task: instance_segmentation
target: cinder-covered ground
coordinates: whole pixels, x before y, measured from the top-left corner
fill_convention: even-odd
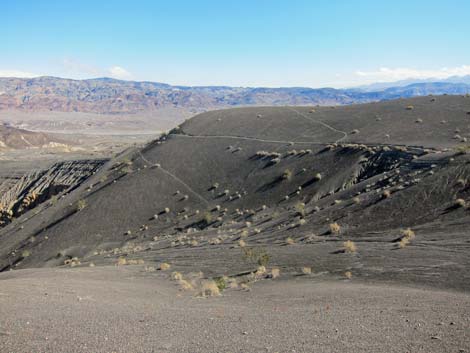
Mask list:
[[[253,291],[227,290],[216,301],[229,311],[232,296],[242,303],[252,297],[257,311],[271,305],[269,293],[278,292],[283,300],[299,300],[299,309],[320,290],[326,298],[338,295],[337,301],[359,309],[367,322],[392,323],[382,340],[361,335],[354,315],[345,323],[357,338],[351,351],[376,351],[380,344],[387,348],[378,351],[415,351],[432,352],[469,350],[468,336],[462,334],[446,341],[428,330],[416,346],[411,346],[410,327],[400,323],[401,316],[387,307],[406,308],[408,300],[414,301],[419,319],[434,318],[433,307],[443,314],[466,313],[470,278],[470,163],[467,140],[470,136],[470,96],[438,96],[341,107],[274,107],[242,108],[209,112],[194,117],[147,146],[129,149],[119,154],[71,190],[64,191],[52,202],[46,201],[18,217],[0,231],[0,272],[31,268],[55,268],[41,273],[53,276],[91,276],[104,280],[102,265],[118,277],[127,264],[141,264],[141,273],[150,277],[162,262],[167,263],[184,278],[198,271],[202,277],[248,286]],[[314,337],[303,338],[295,345],[276,331],[272,337],[284,337],[272,351],[304,351]],[[207,351],[238,351],[223,345],[235,338],[226,333],[212,336]],[[300,326],[294,319],[298,312],[288,306],[286,312],[291,318],[285,324],[302,337],[310,316],[302,318]],[[166,285],[177,293],[165,274],[155,282],[157,287]],[[375,298],[382,312],[367,312],[368,303]],[[323,351],[346,351],[341,342],[352,342],[348,338]],[[196,290],[183,292],[181,300],[193,302]],[[174,329],[178,335],[192,337],[188,326]],[[280,269],[281,279],[269,279],[272,269]],[[256,335],[263,342],[270,340],[271,332]],[[263,347],[246,345],[245,351],[267,350]],[[168,347],[170,351],[192,351],[188,348]],[[196,315],[200,312],[184,309],[184,315]],[[116,279],[115,285],[126,287],[126,281]],[[9,287],[20,280],[5,280]],[[439,298],[451,298],[443,304]],[[181,344],[193,341],[181,338]],[[56,269],[74,266],[71,270]]]
[[[307,276],[286,280],[281,278],[257,283],[250,292],[229,289],[220,297],[200,298],[178,291],[176,286],[163,275],[145,273],[140,266],[69,269],[23,270],[0,274],[0,351],[13,353],[44,352],[295,352],[468,352],[470,341],[470,299],[467,294],[401,286],[367,285],[350,281],[327,281]]]

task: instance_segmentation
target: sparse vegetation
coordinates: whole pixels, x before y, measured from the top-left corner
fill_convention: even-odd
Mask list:
[[[289,169],[285,169],[281,177],[284,180],[291,180],[292,176],[292,171],[289,170]]]
[[[460,199],[456,199],[454,203],[456,208],[462,208],[466,207],[466,201],[464,199],[458,198]]]
[[[280,269],[278,268],[272,268],[271,270],[270,277],[274,279],[279,277],[280,275]]]
[[[303,217],[305,216],[305,203],[301,202],[298,203],[294,206],[297,213],[299,215]]]
[[[357,248],[354,242],[350,240],[348,240],[343,243],[343,246],[346,253],[355,253],[357,250]]]
[[[243,254],[244,258],[252,263],[257,264],[260,266],[267,266],[270,260],[270,256],[265,250],[246,247],[242,247]]]
[[[287,237],[289,238],[286,238],[286,244],[291,245],[295,244],[295,240],[291,237]]]
[[[305,266],[301,268],[301,270],[302,274],[306,275],[310,275],[312,272],[312,271],[311,267],[310,267]]]
[[[341,226],[336,222],[329,224],[329,233],[332,234],[336,235],[340,233],[341,229]]]
[[[405,248],[411,241],[411,240],[415,238],[415,234],[414,231],[409,228],[407,228],[401,232],[401,238],[399,242],[399,247],[401,248]]]
[[[217,284],[214,280],[204,280],[201,284],[200,293],[199,291],[199,296],[206,297],[219,296],[220,294],[220,290]]]
[[[219,290],[219,292],[221,292],[226,289],[227,285],[227,282],[225,277],[217,277],[219,278],[215,278],[214,281],[216,285]]]
[[[77,202],[77,206],[76,207],[77,211],[80,211],[86,208],[87,206],[87,201],[82,199]]]
[[[167,263],[164,262],[160,264],[158,269],[162,271],[165,271],[170,269],[171,265]]]

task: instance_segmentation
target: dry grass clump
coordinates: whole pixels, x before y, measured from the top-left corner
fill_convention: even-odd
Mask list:
[[[266,250],[247,247],[243,247],[242,249],[241,247],[243,254],[243,258],[249,262],[258,264],[260,266],[267,266],[271,258],[270,255],[265,251]]]
[[[352,272],[350,271],[346,271],[344,274],[344,275],[347,279],[351,279],[352,277]]]
[[[220,290],[217,284],[214,280],[205,280],[201,282],[201,284],[200,289],[198,295],[202,297],[205,297],[220,296]]]
[[[171,265],[167,263],[164,262],[160,264],[158,269],[162,271],[165,271],[170,269]]]
[[[248,237],[249,233],[247,230],[243,230],[240,234],[240,235],[243,239],[243,237]]]
[[[385,198],[389,198],[391,196],[391,192],[388,190],[384,190],[382,194],[382,198],[387,199]]]
[[[240,285],[240,289],[244,290],[242,291],[247,291],[247,292],[251,290],[251,289],[247,283],[241,283]]]
[[[329,224],[329,230],[330,234],[339,234],[341,230],[341,226],[336,222]]]
[[[414,106],[412,105],[410,105],[406,107],[406,110],[413,110],[414,108]]]
[[[411,240],[415,238],[415,234],[414,231],[409,228],[406,229],[402,231],[402,236],[399,242],[399,248],[403,248],[407,246],[410,242]]]
[[[181,290],[189,291],[194,289],[193,285],[188,281],[184,279],[180,279],[182,280],[178,280],[178,284]]]
[[[344,242],[343,245],[344,248],[346,253],[355,253],[357,250],[357,248],[354,242],[349,240],[348,240]]]
[[[64,261],[64,265],[69,265],[70,267],[74,267],[79,265],[81,264],[80,260],[76,257],[71,257],[73,258],[67,259]]]
[[[321,173],[317,173],[315,174],[313,179],[316,181],[320,181],[322,178],[322,177]]]
[[[171,273],[171,279],[175,281],[178,281],[183,280],[183,276],[180,272],[176,271],[175,271]]]
[[[361,201],[359,197],[355,197],[351,200],[356,204],[359,204]]]
[[[258,267],[256,271],[255,274],[257,277],[260,277],[266,274],[267,271],[265,266],[261,265],[259,266]]]
[[[305,275],[309,275],[313,272],[312,271],[311,267],[305,266],[301,268],[301,272]]]
[[[238,242],[238,245],[243,248],[244,247],[246,246],[246,242],[242,239],[241,238]]]
[[[116,265],[119,266],[123,266],[128,264],[127,259],[124,257],[119,257],[117,262]]]
[[[278,268],[272,268],[270,273],[270,277],[273,279],[278,278],[280,275],[280,269]]]
[[[303,216],[301,217],[305,216],[305,203],[301,202],[300,202],[295,205],[295,209],[298,215]]]
[[[291,237],[289,237],[286,239],[286,243],[289,245],[291,245],[295,244],[295,240]]]
[[[80,211],[87,207],[87,201],[82,199],[77,202],[77,211]]]
[[[454,204],[456,208],[465,207],[466,205],[466,201],[464,199],[458,198],[460,199],[456,199]]]
[[[461,145],[456,147],[455,149],[457,153],[461,155],[464,154],[470,153],[470,144],[464,144],[466,145]]]
[[[289,170],[289,169],[285,169],[281,177],[284,180],[290,180],[292,177],[292,171]]]

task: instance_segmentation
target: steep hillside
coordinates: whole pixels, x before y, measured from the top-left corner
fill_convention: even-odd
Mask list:
[[[260,263],[280,268],[283,273],[297,275],[303,267],[311,267],[316,275],[331,278],[343,277],[345,273],[365,280],[402,282],[468,290],[470,282],[469,266],[470,190],[470,162],[466,140],[470,135],[470,97],[439,96],[339,107],[275,107],[241,108],[208,112],[194,117],[147,146],[126,152],[110,162],[78,188],[53,204],[42,204],[32,212],[28,212],[0,231],[0,271],[15,268],[125,263],[131,260],[151,265],[166,262],[181,272],[201,271],[207,276],[239,276],[254,270]]]

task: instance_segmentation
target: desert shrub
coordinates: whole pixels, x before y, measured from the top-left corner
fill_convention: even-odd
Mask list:
[[[217,277],[219,278],[215,278],[214,281],[216,285],[219,290],[219,292],[221,292],[226,289],[227,285],[226,279],[223,277]]]
[[[391,196],[391,192],[388,190],[384,190],[382,193],[382,198],[389,198]]]
[[[280,276],[280,269],[278,268],[272,268],[271,270],[270,277],[274,279]]]
[[[467,145],[460,145],[455,148],[456,152],[459,154],[465,154],[470,153],[470,144],[465,144]]]
[[[77,203],[76,209],[77,207],[77,211],[80,211],[87,207],[87,203],[86,200],[81,199],[81,201],[80,199]]]
[[[399,242],[399,247],[402,248],[406,247],[410,242],[411,240],[415,238],[415,234],[414,231],[409,228],[406,229],[401,231],[401,238]]]
[[[116,265],[120,266],[127,265],[128,263],[126,258],[124,257],[119,257],[117,261]]]
[[[347,279],[351,279],[352,277],[352,272],[350,271],[346,271],[344,274],[344,275]]]
[[[355,253],[357,250],[357,248],[354,242],[349,240],[348,240],[343,243],[343,246],[345,250],[345,252],[350,253]]]
[[[203,219],[203,221],[206,225],[211,223],[213,220],[212,214],[209,212],[205,212]]]
[[[300,202],[298,203],[297,203],[294,207],[296,211],[298,214],[299,215],[303,217],[304,215],[305,217],[305,203],[301,202]]]
[[[206,280],[201,283],[199,295],[204,297],[219,296],[220,294],[220,290],[217,284],[214,280]]]
[[[292,171],[288,169],[285,169],[281,177],[284,180],[290,180],[292,177]]]
[[[244,259],[250,262],[255,263],[261,266],[267,266],[270,260],[270,255],[263,249],[258,249],[246,247],[242,247],[243,255]]]
[[[170,270],[171,265],[167,263],[164,262],[159,265],[159,270],[164,271],[168,270],[169,268]]]
[[[21,256],[24,258],[26,258],[30,256],[31,254],[32,253],[28,250],[23,250]]]
[[[304,275],[308,275],[312,273],[312,271],[311,267],[305,266],[303,267],[301,267],[301,271]]]
[[[341,226],[336,222],[329,224],[329,230],[330,234],[339,234],[341,230]]]
[[[267,271],[265,266],[263,265],[259,265],[255,273],[256,276],[259,277],[265,275]]]

